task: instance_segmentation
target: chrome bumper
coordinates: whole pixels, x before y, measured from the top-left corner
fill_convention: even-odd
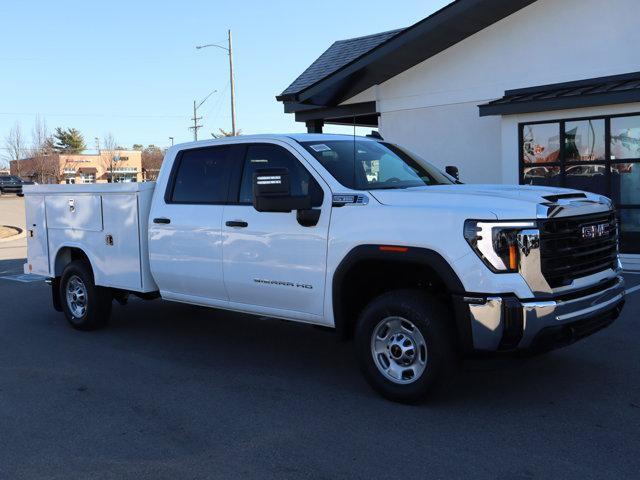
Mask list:
[[[523,349],[529,349],[543,343],[551,343],[556,335],[560,344],[566,344],[595,332],[612,322],[618,315],[624,302],[624,279],[618,275],[613,282],[607,282],[607,286],[600,290],[587,289],[582,297],[578,293],[565,295],[556,299],[537,301],[521,301],[513,297],[464,297],[464,302],[467,306],[471,323],[471,332],[474,349],[489,351]]]

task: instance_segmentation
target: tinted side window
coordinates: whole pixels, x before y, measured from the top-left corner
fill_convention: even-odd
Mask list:
[[[184,151],[181,155],[175,176],[171,198],[171,202],[182,203],[226,203],[228,196],[229,183],[231,172],[231,148],[226,146],[188,150]]]
[[[259,169],[270,168],[288,168],[290,176],[291,196],[306,196],[309,192],[310,184],[313,184],[312,193],[321,192],[320,187],[315,180],[297,158],[285,149],[277,145],[263,144],[258,145],[250,145],[247,150],[242,179],[239,198],[240,203],[252,203],[253,199],[252,183],[254,171]],[[319,203],[314,199],[314,207],[322,203],[321,198]]]

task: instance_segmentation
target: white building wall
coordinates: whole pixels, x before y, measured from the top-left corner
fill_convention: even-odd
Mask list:
[[[463,180],[470,182],[517,182],[516,146],[513,150],[502,144],[501,136],[509,134],[499,117],[479,118],[477,105],[501,97],[505,90],[626,73],[640,70],[640,53],[635,46],[640,44],[640,31],[637,21],[638,0],[540,0],[378,86],[358,95],[358,101],[376,100],[381,117],[380,130],[385,139],[404,144],[439,165],[459,165]],[[517,142],[517,134],[504,139],[506,143]]]
[[[477,103],[471,102],[452,105],[434,106],[429,108],[407,109],[382,113],[379,123],[380,131],[386,140],[399,144],[415,152],[442,169],[448,165],[458,166],[460,170],[460,177],[463,182],[478,183],[501,183],[501,148],[500,141],[501,123],[499,117],[479,117]]]

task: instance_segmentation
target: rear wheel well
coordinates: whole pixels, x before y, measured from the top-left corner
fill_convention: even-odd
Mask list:
[[[57,253],[54,265],[54,273],[55,277],[60,277],[67,265],[76,260],[83,261],[87,266],[92,274],[93,274],[91,262],[85,252],[79,248],[73,247],[63,247]]]

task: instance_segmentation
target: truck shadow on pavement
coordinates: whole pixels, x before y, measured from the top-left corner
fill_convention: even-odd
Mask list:
[[[271,384],[262,386],[265,395],[271,387],[288,396],[309,388],[325,392],[331,388],[343,394],[377,398],[376,393],[369,389],[358,370],[352,342],[343,342],[334,333],[301,324],[161,301],[147,302],[135,300],[125,307],[115,305],[108,333],[136,346],[144,354],[198,369],[209,369],[213,379],[223,372],[222,378],[239,387],[257,376],[270,378]],[[582,380],[585,368],[589,370],[590,382],[597,382],[598,377],[606,379],[609,366],[587,361],[583,355],[574,351],[575,346],[568,349],[528,358],[467,359],[462,362],[454,380],[431,399],[426,405],[441,406],[470,402],[527,401],[537,398],[544,401],[548,393],[549,400],[563,394],[570,394]],[[227,372],[233,372],[233,376],[226,378]]]
[[[224,389],[233,396],[255,394],[276,400],[288,397],[304,398],[310,402],[319,401],[324,396],[329,395],[360,402],[366,399],[376,402],[380,398],[368,387],[357,368],[352,342],[343,342],[333,333],[307,325],[158,300],[146,301],[133,297],[125,307],[114,302],[110,325],[105,329],[89,333],[72,331],[61,314],[52,310],[49,288],[44,283],[22,284],[0,279],[0,305],[5,304],[4,294],[11,297],[29,296],[33,304],[18,321],[36,325],[41,335],[52,337],[84,352],[97,349],[104,355],[134,356],[136,362],[143,361],[150,371],[165,375],[167,371],[202,379],[210,389]],[[620,340],[628,337],[619,324],[625,320],[621,317],[614,325],[592,337],[564,349],[532,358],[468,359],[463,362],[454,381],[427,402],[426,407],[446,408],[480,404],[533,403],[545,404],[564,397],[578,402],[581,395],[592,395],[592,401],[607,399],[605,392],[622,374],[620,368],[633,353],[619,347]],[[24,260],[0,261],[0,276],[21,273]]]

